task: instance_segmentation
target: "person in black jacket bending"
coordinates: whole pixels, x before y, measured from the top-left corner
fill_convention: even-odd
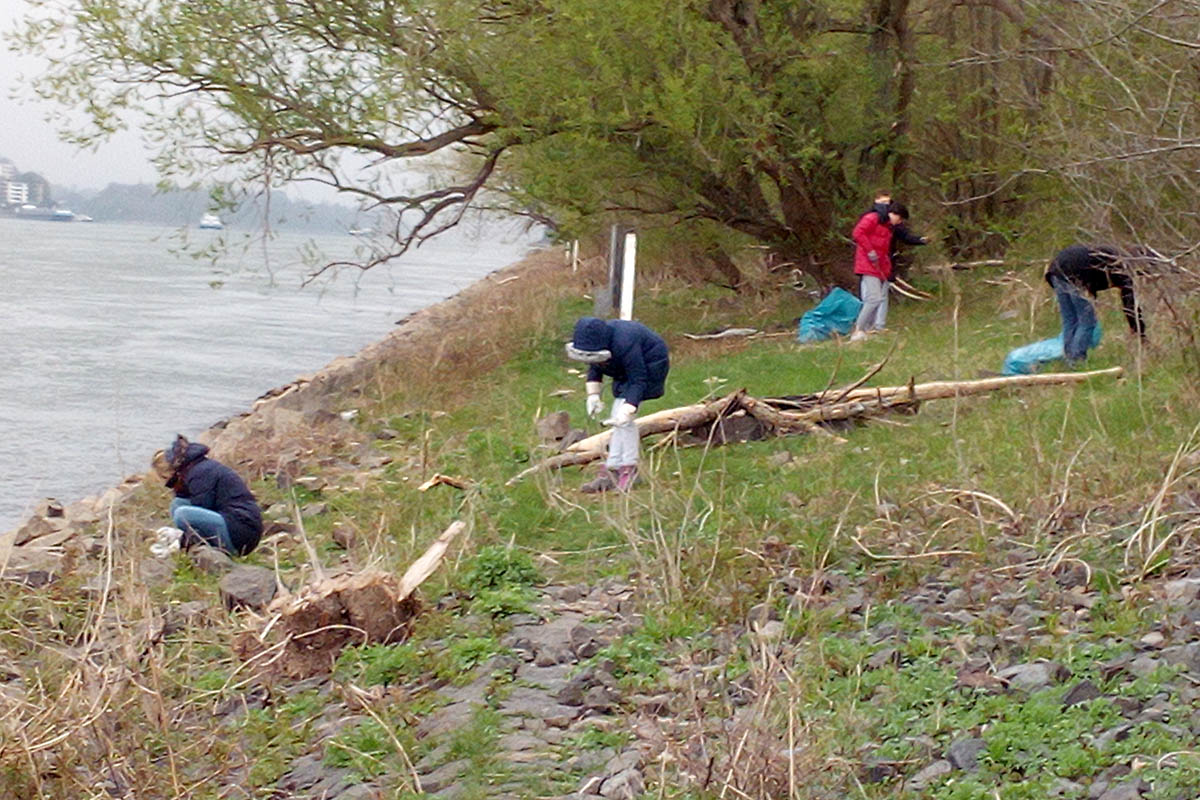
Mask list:
[[[613,426],[606,464],[598,477],[581,488],[584,492],[601,492],[615,489],[626,491],[634,484],[640,455],[640,439],[635,420],[638,408],[643,401],[664,395],[665,382],[669,369],[669,352],[665,341],[656,333],[641,323],[623,320],[605,320],[586,316],[576,322],[572,341],[566,345],[567,357],[589,364],[585,380],[587,414],[592,417],[600,416],[605,405],[601,397],[604,375],[612,377],[614,402],[611,414],[603,423]]]
[[[1086,358],[1097,322],[1094,306],[1088,296],[1094,298],[1099,291],[1111,288],[1119,288],[1124,316],[1132,333],[1145,338],[1145,324],[1134,293],[1134,276],[1150,264],[1160,260],[1161,256],[1150,248],[1134,248],[1126,251],[1107,245],[1072,245],[1058,252],[1046,270],[1045,279],[1054,290],[1062,319],[1062,341],[1067,365],[1076,366]]]
[[[247,555],[257,546],[262,534],[263,526],[260,508],[245,482],[230,467],[207,457],[209,447],[177,435],[171,446],[155,456],[155,469],[166,479],[166,484],[176,495],[171,504],[170,511],[175,526],[183,532],[182,545],[185,549],[194,544],[201,542],[235,555]]]

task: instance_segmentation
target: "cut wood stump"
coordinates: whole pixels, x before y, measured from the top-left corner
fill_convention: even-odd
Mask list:
[[[297,592],[276,598],[268,608],[268,619],[261,631],[248,632],[240,638],[237,649],[243,659],[260,659],[291,678],[300,679],[329,672],[343,649],[350,645],[399,643],[409,636],[414,619],[421,613],[422,605],[416,591],[420,584],[436,570],[450,544],[467,526],[459,520],[449,526],[399,580],[389,573],[373,570],[318,579]]]

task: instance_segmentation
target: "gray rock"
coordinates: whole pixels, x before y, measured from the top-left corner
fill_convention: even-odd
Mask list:
[[[383,800],[384,796],[382,789],[374,784],[360,783],[349,786],[336,796],[336,800]]]
[[[164,635],[170,635],[179,631],[196,628],[207,624],[211,621],[209,615],[209,602],[201,601],[190,601],[171,606],[165,611]]]
[[[749,611],[747,617],[748,622],[752,627],[764,624],[768,621],[777,620],[781,618],[777,608],[772,603],[761,603],[752,607]]]
[[[968,592],[961,588],[957,588],[950,591],[943,600],[943,604],[954,609],[962,609],[966,607],[970,604],[970,598]]]
[[[1061,777],[1056,779],[1053,783],[1047,790],[1047,796],[1050,798],[1062,798],[1065,800],[1072,800],[1083,796],[1085,789],[1082,785]]]
[[[148,558],[140,562],[138,566],[138,575],[144,585],[153,588],[163,586],[171,582],[174,574],[174,566],[171,561],[155,558]]]
[[[583,705],[585,693],[592,683],[588,673],[582,673],[571,678],[561,690],[555,694],[555,698],[559,703],[570,706],[578,706]]]
[[[218,585],[223,604],[227,609],[246,608],[257,611],[264,609],[276,594],[277,586],[274,573],[270,570],[260,567],[244,565],[235,568],[223,577]]]
[[[611,800],[635,800],[641,795],[645,788],[644,779],[640,770],[636,769],[627,769],[605,779],[598,790],[600,795]]]
[[[1010,620],[1012,624],[1024,627],[1032,627],[1042,618],[1042,613],[1026,603],[1019,603],[1014,608],[1010,615]]]
[[[475,713],[475,707],[469,703],[456,703],[444,707],[422,719],[417,726],[417,734],[419,738],[429,736],[437,737],[460,729],[470,723]]]
[[[306,755],[298,759],[292,764],[292,768],[277,781],[277,787],[285,791],[293,791],[307,789],[326,776],[326,771],[322,761],[318,756]]]
[[[512,732],[501,736],[497,741],[497,746],[506,751],[519,751],[544,750],[548,747],[547,742],[540,738],[526,733]]]
[[[901,654],[898,649],[889,647],[877,651],[869,657],[866,663],[869,669],[876,670],[889,665],[899,665],[901,658]]]
[[[1025,691],[1035,691],[1056,684],[1069,677],[1070,673],[1063,665],[1052,662],[1038,662],[1011,666],[998,672],[997,677],[1006,682],[1010,687]]]
[[[1161,652],[1162,659],[1168,664],[1174,666],[1182,666],[1192,673],[1200,673],[1200,642],[1192,642],[1185,644],[1164,648]]]
[[[583,698],[583,705],[586,709],[604,712],[610,711],[620,703],[620,696],[608,686],[594,686],[586,691]]]
[[[1163,585],[1164,598],[1168,606],[1174,608],[1185,608],[1195,604],[1200,600],[1200,578],[1185,578],[1184,579],[1169,581]]]
[[[607,642],[599,638],[595,629],[588,625],[580,624],[572,628],[569,633],[569,642],[571,649],[579,659],[585,659],[595,655]]]
[[[576,772],[597,773],[603,771],[603,766],[617,754],[614,748],[602,748],[598,750],[584,750],[569,757],[562,764],[564,770]]]
[[[211,575],[225,574],[234,569],[235,564],[230,556],[222,550],[205,545],[200,545],[191,548],[188,552],[193,565],[201,571]]]
[[[958,739],[949,745],[946,752],[946,758],[954,768],[966,771],[975,771],[978,767],[978,754],[986,749],[986,742],[982,739],[970,737]]]
[[[466,759],[460,759],[443,765],[430,773],[419,776],[422,790],[426,793],[435,793],[441,791],[457,781],[470,767],[470,761]]]
[[[300,510],[301,517],[305,519],[325,514],[328,510],[328,504],[324,502],[312,502],[304,505]]]
[[[1116,785],[1111,785],[1099,796],[1098,800],[1137,800],[1150,790],[1151,786],[1144,780],[1139,778]]]
[[[963,626],[968,627],[975,623],[977,619],[975,615],[968,611],[961,609],[955,611],[949,612],[943,615],[947,621],[953,622]]]
[[[947,760],[938,760],[925,767],[918,772],[904,784],[904,788],[909,791],[922,792],[934,782],[953,771],[952,765]]]
[[[1095,743],[1096,749],[1102,751],[1108,749],[1112,743],[1122,741],[1128,738],[1128,737],[1135,726],[1130,723],[1124,723],[1106,731],[1096,738]]]
[[[569,604],[576,603],[586,596],[588,592],[586,585],[576,584],[575,585],[563,586],[550,590],[550,595],[558,602]]]
[[[547,444],[559,442],[566,437],[570,430],[570,416],[568,412],[560,410],[547,415],[535,423],[538,436],[541,441]]]
[[[1086,679],[1079,682],[1068,691],[1064,696],[1062,702],[1064,707],[1070,707],[1093,700],[1101,696],[1100,690],[1089,680]]]
[[[772,454],[768,459],[768,463],[774,467],[782,467],[794,462],[794,457],[791,452],[784,450]]]
[[[606,762],[605,766],[603,771],[608,774],[614,774],[632,769],[640,769],[643,764],[643,758],[641,753],[635,749],[628,749],[614,756]]]
[[[534,664],[539,667],[548,667],[557,665],[574,663],[577,659],[569,648],[565,646],[547,645],[548,646],[537,647],[534,659]]]
[[[354,529],[350,525],[343,523],[335,523],[331,532],[331,539],[342,549],[349,550],[353,548],[357,541],[357,535]]]
[[[1154,657],[1143,655],[1133,660],[1128,666],[1128,670],[1137,677],[1147,677],[1153,674],[1163,663],[1160,659]]]
[[[557,702],[552,695],[524,687],[516,687],[505,698],[499,708],[500,713],[506,716],[528,718],[542,720],[548,725],[560,728],[566,727],[583,713],[582,698],[579,706],[571,706]]]

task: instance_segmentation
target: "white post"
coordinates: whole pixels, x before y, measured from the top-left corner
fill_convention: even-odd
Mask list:
[[[632,320],[635,277],[637,236],[635,232],[628,232],[625,236],[625,240],[620,299],[620,320]]]
[[[571,254],[570,256],[572,268],[572,272],[576,272],[578,267],[578,247],[579,243],[577,239],[573,239],[571,246]]]

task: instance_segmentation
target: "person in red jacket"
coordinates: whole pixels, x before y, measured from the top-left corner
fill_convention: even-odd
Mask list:
[[[873,208],[861,217],[853,229],[852,238],[855,244],[854,271],[859,277],[860,298],[863,304],[850,341],[864,340],[869,332],[883,329],[886,322],[888,289],[888,282],[893,271],[890,258],[893,228],[901,222],[899,215],[890,210],[890,197],[884,193],[878,193]]]

